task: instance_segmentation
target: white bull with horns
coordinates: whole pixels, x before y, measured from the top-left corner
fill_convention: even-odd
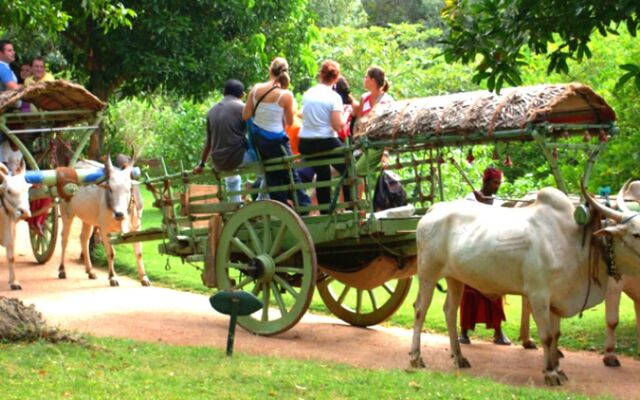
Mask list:
[[[417,228],[417,272],[419,279],[419,293],[415,303],[415,319],[410,363],[415,367],[425,367],[420,354],[421,330],[438,280],[443,277],[447,279],[448,291],[444,308],[453,359],[458,368],[471,367],[462,354],[457,333],[457,315],[464,284],[468,284],[487,295],[519,294],[529,299],[544,351],[544,378],[547,385],[559,385],[568,378],[559,366],[558,339],[560,335],[560,318],[573,316],[585,307],[591,307],[603,301],[606,293],[608,277],[606,267],[599,257],[590,264],[591,241],[583,242],[584,228],[575,222],[573,216],[574,206],[565,194],[553,188],[546,188],[539,191],[535,203],[525,208],[500,208],[467,201],[436,203],[420,221]],[[587,228],[587,237],[605,235],[611,238],[618,270],[622,275],[636,275],[640,273],[640,218],[621,203],[622,212],[603,206],[582,190],[593,210],[616,222],[609,226],[595,231],[592,225]],[[590,279],[597,279],[602,285],[589,284]]]
[[[105,166],[105,181],[98,185],[92,185],[80,187],[70,200],[61,205],[63,225],[62,234],[62,252],[59,270],[59,278],[63,280],[66,276],[64,263],[66,249],[73,220],[76,216],[82,220],[82,230],[80,235],[82,255],[87,275],[91,279],[96,279],[96,275],[92,270],[92,265],[89,255],[89,241],[95,225],[99,228],[101,239],[106,251],[109,274],[109,281],[111,286],[119,286],[114,267],[115,250],[109,241],[109,233],[124,233],[139,229],[141,225],[142,208],[140,199],[131,176],[133,168],[133,162],[120,169],[114,168],[108,156]],[[141,243],[135,242],[134,247],[140,283],[144,286],[150,286],[150,282],[146,274],[142,260]]]
[[[6,248],[6,255],[8,263],[9,277],[9,285],[12,290],[21,290],[22,288],[16,277],[14,268],[15,264],[16,225],[19,220],[30,217],[29,196],[28,192],[31,185],[25,181],[25,162],[22,160],[11,176],[9,170],[4,164],[0,163],[0,245]]]
[[[606,331],[603,362],[607,367],[619,367],[621,364],[615,352],[616,346],[616,338],[615,331],[619,322],[619,309],[622,293],[627,294],[634,304],[636,319],[636,329],[637,343],[640,343],[640,275],[634,276],[630,276],[622,275],[619,280],[612,277],[609,278],[605,299],[605,309]],[[522,304],[522,313],[520,331],[520,337],[525,348],[530,349],[536,349],[535,345],[530,337],[530,330],[529,317],[531,313],[526,299]],[[640,203],[640,180],[635,180],[626,185],[622,190],[624,201],[628,201]],[[571,199],[575,204],[579,204],[579,198]],[[519,203],[525,206],[529,204]]]

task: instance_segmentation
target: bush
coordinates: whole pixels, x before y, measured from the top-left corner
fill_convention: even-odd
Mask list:
[[[109,106],[106,118],[105,128],[107,132],[105,143],[106,147],[113,154],[120,152],[130,153],[132,145],[138,151],[143,150],[141,157],[146,159],[164,157],[167,162],[172,163],[183,162],[188,167],[195,165],[199,159],[205,138],[205,119],[209,104],[215,103],[218,99],[212,98],[205,103],[195,103],[191,101],[159,95],[155,95],[143,98],[139,97],[122,100]]]

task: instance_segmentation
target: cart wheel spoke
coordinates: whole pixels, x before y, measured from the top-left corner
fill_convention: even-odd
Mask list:
[[[274,257],[274,262],[277,264],[288,259],[296,253],[300,251],[302,246],[299,242],[298,244],[293,247],[292,247],[286,251],[275,258]]]
[[[263,247],[262,252],[265,252],[270,251],[272,243],[271,220],[269,215],[264,215],[262,216],[263,224]]]
[[[376,298],[374,292],[371,290],[367,290],[367,292],[369,295],[369,296],[373,310],[378,310],[378,308]]]
[[[299,295],[292,286],[279,276],[275,274],[274,279],[279,285],[280,285],[288,292],[289,292],[291,296],[295,299],[297,299]]]
[[[337,303],[342,304],[351,288],[350,286],[345,286],[341,294],[337,300]]]
[[[363,291],[359,289],[357,289],[356,311],[357,313],[361,313],[362,311],[362,297]]]
[[[388,283],[384,283],[382,286],[386,291],[389,295],[393,294],[393,289]]]
[[[262,301],[263,305],[261,318],[263,322],[267,322],[268,320],[270,304],[269,305],[270,297],[270,289],[268,284],[267,283],[263,283],[263,289],[262,294],[263,292]]]
[[[283,299],[274,281],[270,282],[271,290],[275,298],[279,308],[281,315],[285,315],[288,311],[287,310]]]
[[[254,287],[252,290],[252,294],[256,296],[260,293],[262,286],[261,282],[254,281],[255,283]]]
[[[262,244],[259,239],[256,231],[249,221],[245,221],[244,224],[245,229],[248,231],[250,239],[254,249],[255,254],[259,254],[262,253]]]
[[[276,236],[274,240],[271,248],[269,252],[269,255],[273,257],[277,251],[279,251],[282,245],[283,239],[284,239],[287,228],[285,224],[281,224],[281,225]]]
[[[231,268],[243,271],[246,271],[249,267],[249,265],[245,263],[242,263],[231,262],[227,263],[227,268]]]
[[[235,289],[241,290],[243,287],[250,283],[254,281],[253,277],[247,276],[241,282],[235,286]]]
[[[276,272],[293,274],[302,272],[302,269],[298,267],[292,266],[276,266],[275,269]]]
[[[238,238],[234,237],[231,242],[248,257],[250,258],[254,258],[256,257],[255,253]]]

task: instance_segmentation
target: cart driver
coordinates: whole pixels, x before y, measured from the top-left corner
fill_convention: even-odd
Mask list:
[[[468,330],[474,330],[477,323],[485,323],[487,328],[494,330],[494,344],[503,345],[511,345],[510,340],[506,337],[501,328],[501,325],[506,319],[503,307],[503,297],[492,299],[488,298],[472,287],[465,285],[460,307],[461,336],[459,338],[459,342],[463,344],[470,344],[470,340],[468,334]],[[500,206],[501,202],[493,197],[497,192],[501,184],[502,178],[502,172],[496,168],[488,167],[483,174],[483,182],[481,190],[470,193],[465,199],[479,202],[495,206]]]

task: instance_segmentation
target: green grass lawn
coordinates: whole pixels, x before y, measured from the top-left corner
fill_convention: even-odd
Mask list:
[[[206,287],[201,283],[199,265],[183,264],[179,258],[159,255],[157,249],[159,242],[145,242],[143,246],[144,261],[148,275],[154,285],[159,285],[206,294],[210,294],[215,291]],[[577,350],[587,350],[602,351],[605,332],[604,303],[594,308],[585,311],[582,318],[576,317],[563,320],[562,325],[561,347]],[[637,347],[635,329],[635,320],[633,303],[624,295],[620,309],[620,323],[616,332],[618,337],[618,353],[637,357]],[[519,334],[521,300],[519,296],[507,296],[505,308],[508,320],[504,325],[504,330],[509,338],[516,340]],[[436,291],[425,325],[425,330],[438,333],[446,333],[446,325],[442,311],[445,295]],[[387,323],[407,328],[413,327],[413,303],[417,294],[417,285],[414,281],[411,291],[400,310],[395,313]],[[137,278],[135,259],[131,245],[117,245],[116,269],[118,273]],[[145,198],[144,228],[161,226],[161,214],[158,209],[151,207],[152,199],[150,192],[142,191]],[[491,340],[493,332],[486,329],[480,324],[470,337]],[[309,309],[314,312],[324,313],[328,312],[317,292]],[[532,335],[537,341],[535,334],[535,325],[532,321],[533,330]]]
[[[24,344],[0,344],[0,391],[3,399],[281,399],[536,399],[583,399],[588,397],[548,389],[510,386],[460,374],[446,374],[424,371],[372,370],[325,362],[291,360],[279,357],[251,356],[236,353],[232,358],[226,357],[222,350],[200,347],[186,347],[108,339],[89,339],[90,346],[62,343],[54,345],[43,342]]]

